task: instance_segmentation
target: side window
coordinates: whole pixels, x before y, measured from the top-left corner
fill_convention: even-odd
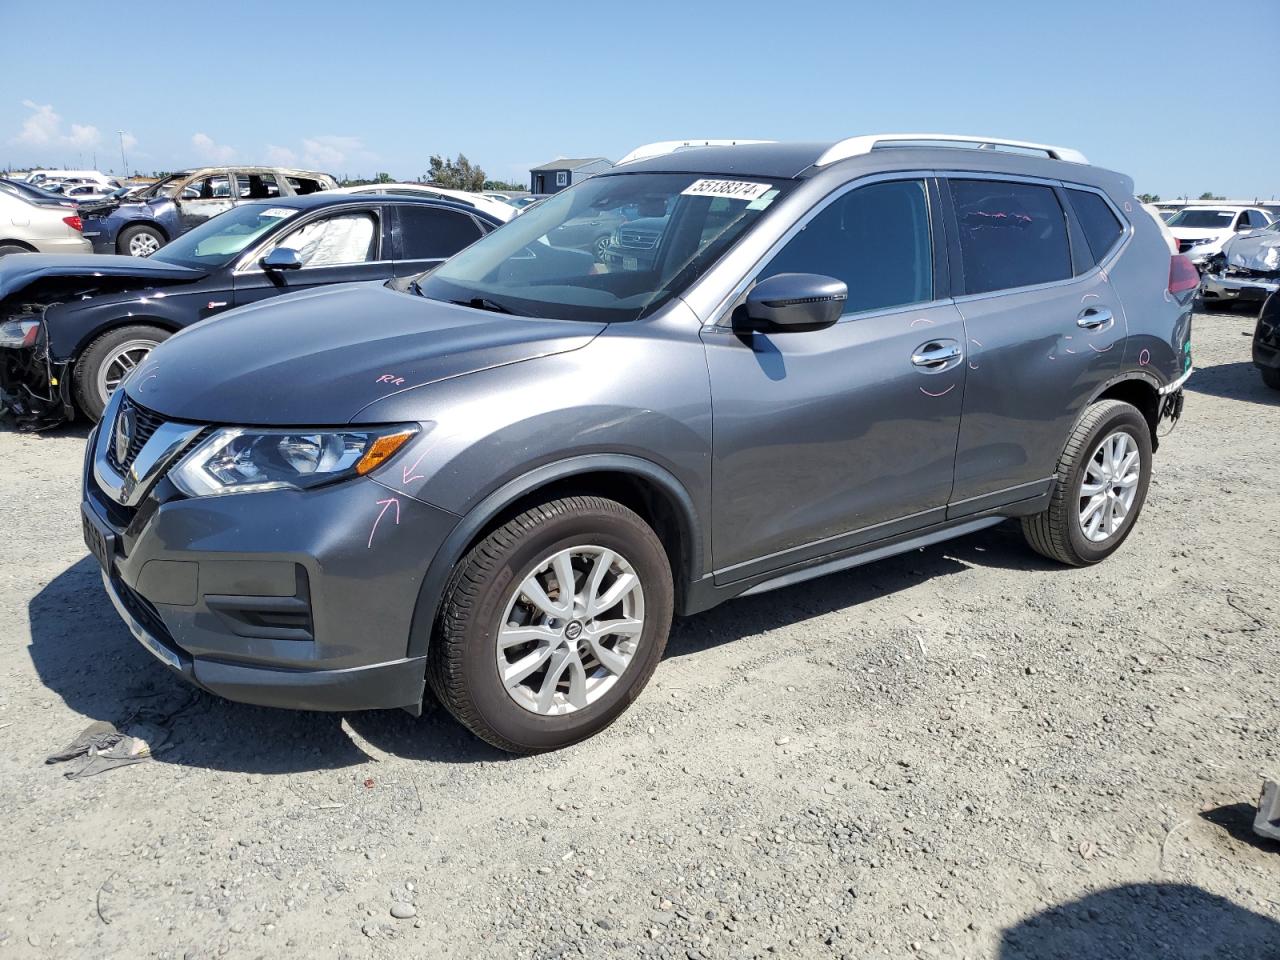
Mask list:
[[[1094,264],[1103,260],[1123,235],[1123,226],[1104,199],[1097,194],[1085,190],[1068,189],[1067,193],[1071,204],[1084,232]]]
[[[933,299],[932,252],[927,194],[923,180],[881,182],[854,189],[833,201],[792,238],[756,278],[761,280],[780,273],[810,273],[828,276],[844,281],[849,289],[845,314],[926,302]]]
[[[412,260],[427,259],[447,259],[479,238],[483,234],[473,218],[463,213],[414,204],[402,204],[397,207],[400,223],[401,240],[404,259]]]
[[[973,294],[1020,287],[1066,279],[1072,276],[1069,241],[1064,215],[1053,188],[1041,185],[985,180],[951,180],[950,185],[956,211],[966,294]]]
[[[296,195],[305,195],[321,191],[326,187],[320,182],[311,178],[301,177],[286,177],[287,181]]]
[[[241,199],[266,199],[280,196],[279,186],[274,175],[269,173],[258,174],[239,174],[238,179],[238,194]]]
[[[193,181],[183,188],[181,199],[186,200],[197,200],[230,199],[232,195],[229,175],[222,174],[201,178]]]
[[[1253,210],[1248,211],[1248,222],[1251,227],[1257,228],[1266,226],[1269,222],[1266,217],[1261,211]]]
[[[347,213],[312,221],[289,234],[276,246],[297,251],[304,268],[362,263],[374,259],[377,235],[377,222],[371,213]]]

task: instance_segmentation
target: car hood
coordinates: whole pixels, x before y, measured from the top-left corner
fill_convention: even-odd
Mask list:
[[[191,282],[207,275],[205,271],[137,257],[105,255],[21,254],[0,258],[0,302],[24,290],[36,300],[48,297],[58,300],[74,293],[125,289],[134,281],[139,286],[154,286],[169,283]]]
[[[127,392],[136,402],[170,419],[198,422],[255,425],[321,425],[351,422],[364,407],[393,394],[476,371],[576,349],[587,344],[605,325],[510,316],[448,304],[397,291],[379,282],[341,285],[280,297],[204,321],[174,335],[152,353],[147,362],[127,381]]]
[[[1174,237],[1180,240],[1200,238],[1216,238],[1228,235],[1232,232],[1229,228],[1169,227],[1170,231]]]
[[[1224,245],[1223,254],[1228,266],[1260,272],[1271,272],[1280,271],[1280,232],[1272,230],[1262,230],[1237,236]]]

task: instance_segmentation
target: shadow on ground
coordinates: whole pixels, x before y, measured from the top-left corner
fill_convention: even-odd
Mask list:
[[[1212,960],[1277,960],[1280,956],[1280,923],[1189,884],[1131,884],[1106,890],[1040,912],[1002,933],[998,960]]]
[[[1264,385],[1259,371],[1249,359],[1205,367],[1197,367],[1188,381],[1186,388],[1189,394],[1202,394],[1269,405],[1280,405],[1280,392]],[[1244,356],[1249,356],[1249,341],[1241,338]],[[1194,400],[1193,396],[1188,402],[1189,413]]]
[[[496,761],[508,757],[470,735],[430,699],[423,717],[415,718],[399,710],[373,711],[345,715],[268,709],[235,703],[190,689],[140,646],[121,623],[104,592],[96,563],[86,556],[46,585],[29,603],[32,661],[43,683],[85,717],[122,724],[140,709],[163,718],[171,733],[170,747],[157,757],[163,762],[251,773],[281,773],[340,768],[365,762],[368,755],[343,728],[343,722],[376,749],[405,758],[451,763]],[[1048,568],[1048,564],[1027,549],[1015,524],[1005,524],[974,535],[771,593],[739,600],[675,624],[667,656],[686,656],[744,637],[886,596],[975,565],[1014,569]],[[49,753],[71,739],[78,728],[52,731]]]
[[[1236,803],[1217,807],[1201,813],[1200,817],[1206,821],[1220,827],[1238,842],[1255,847],[1261,850],[1280,854],[1280,842],[1260,835],[1254,831],[1253,826],[1258,813],[1258,805],[1244,803]],[[1280,940],[1277,940],[1277,950],[1280,951]]]

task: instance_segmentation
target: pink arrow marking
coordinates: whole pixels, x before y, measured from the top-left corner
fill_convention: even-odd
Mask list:
[[[399,526],[400,518],[400,507],[398,498],[393,496],[376,502],[382,507],[374,521],[366,548],[371,548],[374,535],[382,518],[385,514],[390,506],[395,505],[395,524]]]
[[[930,319],[921,317],[915,319],[910,322],[909,327],[913,328],[920,324],[927,325],[934,325],[934,321]]]
[[[922,387],[919,388],[921,392],[927,396],[936,398],[944,396],[953,390],[956,384],[952,384],[945,389],[939,392],[931,392]]]
[[[413,473],[425,457],[430,448],[422,452],[412,464],[403,468],[402,473],[402,483],[407,484],[417,479],[422,479],[425,475]]]

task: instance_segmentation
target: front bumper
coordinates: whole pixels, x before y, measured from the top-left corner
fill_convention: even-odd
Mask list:
[[[1280,287],[1280,280],[1234,275],[1207,273],[1202,277],[1201,294],[1203,299],[1211,301],[1238,301],[1260,302]]]
[[[315,489],[187,499],[162,474],[134,509],[120,506],[96,477],[101,425],[90,437],[83,480],[82,510],[87,545],[101,561],[106,592],[135,638],[173,672],[205,690],[236,701],[286,708],[338,711],[399,707],[418,711],[424,692],[425,657],[407,657],[411,621],[425,569],[458,518],[364,478]]]

